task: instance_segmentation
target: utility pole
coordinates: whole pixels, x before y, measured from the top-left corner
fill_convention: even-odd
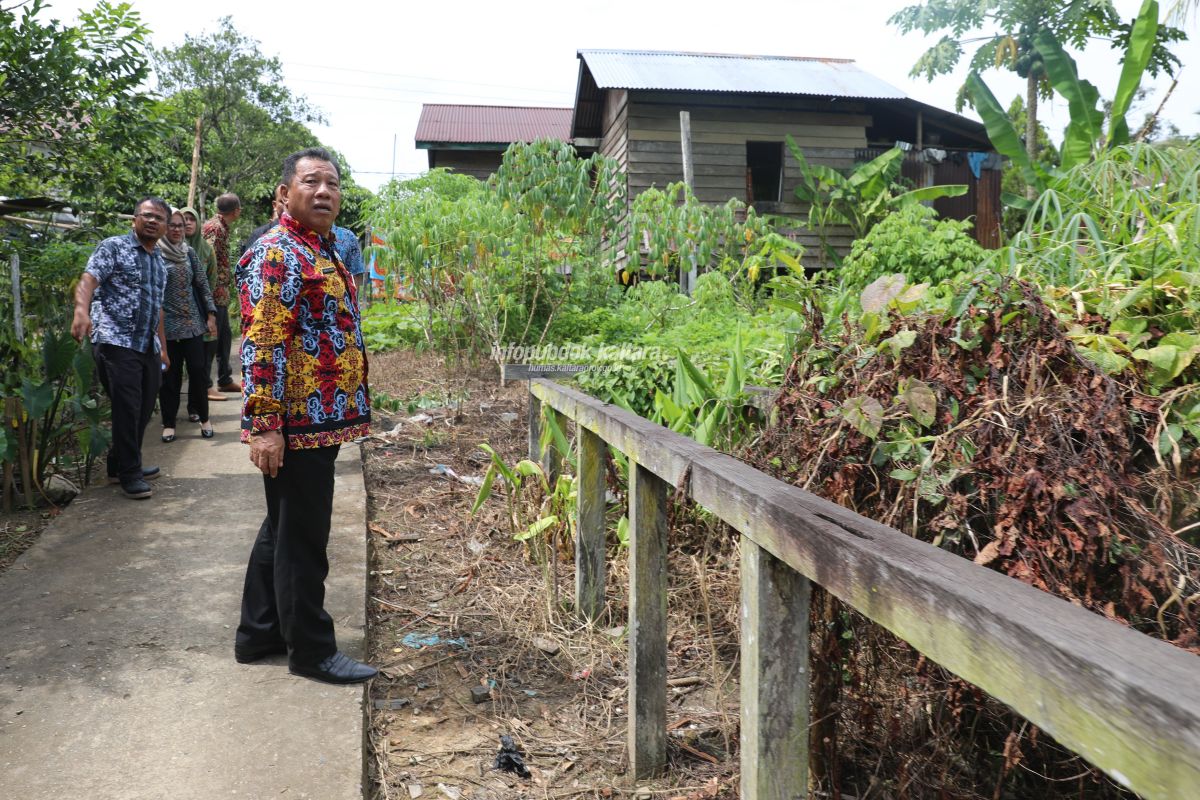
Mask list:
[[[680,110],[680,122],[682,157],[684,181],[690,191],[694,191],[694,171],[692,155],[692,141],[690,125],[690,112],[686,110]],[[697,279],[697,265],[694,260],[684,275],[684,265],[680,263],[680,279],[681,287],[686,295],[690,296]]]
[[[391,174],[391,180],[395,181],[396,165],[397,134],[394,132],[393,143],[393,154]]]
[[[190,180],[188,194],[188,206],[195,209],[195,200],[197,187],[200,158],[202,122],[202,117],[198,116],[196,121]],[[203,217],[203,210],[198,213]]]

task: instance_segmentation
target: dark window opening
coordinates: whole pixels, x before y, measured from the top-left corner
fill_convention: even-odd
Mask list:
[[[783,142],[760,142],[748,141],[746,147],[748,187],[748,201],[780,202],[781,194],[783,172]]]

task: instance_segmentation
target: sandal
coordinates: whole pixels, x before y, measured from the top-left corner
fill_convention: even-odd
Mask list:
[[[176,435],[173,428],[164,428],[161,437],[161,441],[165,443],[169,443],[174,441],[176,439]],[[167,431],[172,431],[168,435]]]
[[[207,439],[211,439],[215,437],[215,432],[210,423],[202,423],[200,433],[203,438]],[[208,425],[207,429],[203,426]]]

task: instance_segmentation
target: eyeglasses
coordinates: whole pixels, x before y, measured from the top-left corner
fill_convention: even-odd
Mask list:
[[[166,221],[166,217],[160,214],[155,214],[142,212],[134,215],[146,221],[153,221],[162,222]]]
[[[167,227],[171,229],[181,229],[185,227],[185,223],[168,223]]]

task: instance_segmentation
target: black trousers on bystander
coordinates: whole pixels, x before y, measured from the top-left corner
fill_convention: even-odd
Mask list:
[[[168,341],[169,368],[165,371],[159,396],[160,410],[164,427],[175,428],[182,388],[182,381],[185,364],[188,377],[188,409],[197,414],[202,422],[207,422],[209,418],[203,335],[185,339]]]
[[[111,402],[112,430],[112,442],[107,455],[107,475],[118,477],[123,485],[142,479],[141,447],[145,430],[151,418],[161,381],[162,371],[160,356],[152,349],[145,353],[115,345],[100,343],[93,350],[100,381]]]
[[[312,666],[337,652],[333,620],[324,609],[325,581],[329,568],[327,554],[334,490],[334,470],[339,446],[286,451],[283,465],[276,477],[263,476],[268,511],[252,549],[246,574],[235,648],[242,651],[256,651],[287,643],[291,665]]]

